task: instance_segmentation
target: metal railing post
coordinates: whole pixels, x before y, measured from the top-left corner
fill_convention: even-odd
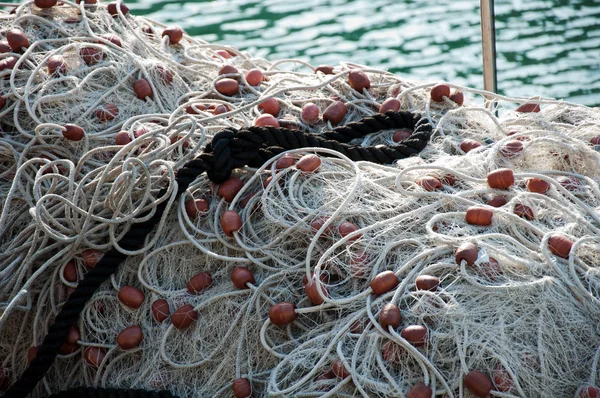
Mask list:
[[[484,89],[491,92],[497,93],[496,49],[495,24],[494,4],[494,0],[480,0],[481,10],[482,47],[483,61]],[[486,104],[489,108],[493,107],[494,102],[489,98]]]

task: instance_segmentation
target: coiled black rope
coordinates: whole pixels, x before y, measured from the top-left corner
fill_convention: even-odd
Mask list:
[[[376,114],[334,129],[321,135],[308,134],[298,131],[272,127],[251,127],[239,130],[231,128],[220,131],[206,147],[202,154],[182,167],[177,173],[176,181],[178,185],[177,197],[186,191],[190,184],[204,171],[213,183],[221,183],[228,179],[234,169],[246,166],[257,167],[284,151],[309,147],[316,147],[332,149],[355,161],[367,161],[382,164],[389,164],[396,160],[406,158],[419,153],[425,148],[432,134],[432,125],[419,114],[405,111],[397,112],[389,111],[384,114]],[[24,398],[32,391],[51,366],[65,340],[71,325],[76,322],[86,303],[103,283],[114,273],[126,256],[113,248],[107,252],[93,269],[89,271],[64,304],[47,334],[35,357],[18,381],[6,392],[5,397],[16,398]],[[164,202],[157,206],[151,218],[144,222],[133,225],[119,242],[120,246],[127,250],[135,250],[144,243],[146,237],[158,223],[168,205]],[[404,129],[414,130],[411,136],[397,145],[391,146],[364,147],[346,143],[384,129]],[[162,189],[161,196],[166,194],[166,189]]]

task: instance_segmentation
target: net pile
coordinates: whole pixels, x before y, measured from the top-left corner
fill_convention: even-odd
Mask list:
[[[270,62],[230,48],[210,44],[187,36],[173,45],[160,23],[130,15],[123,9],[67,2],[44,10],[29,2],[1,15],[3,38],[11,28],[20,28],[30,41],[28,48],[0,53],[1,122],[0,155],[0,390],[21,375],[65,299],[102,253],[115,246],[131,225],[145,220],[159,203],[168,202],[167,215],[140,248],[130,257],[90,300],[49,373],[33,394],[41,397],[76,385],[169,390],[182,397],[231,396],[234,379],[248,379],[255,396],[471,397],[491,395],[505,397],[587,396],[598,383],[600,299],[600,154],[600,110],[550,99],[509,98],[451,84],[446,86],[466,95],[466,101],[435,97],[434,83],[413,82],[383,71],[343,62],[331,71],[294,60]],[[245,168],[219,187],[201,175],[177,202],[174,175],[183,164],[196,157],[219,129],[252,125],[271,112],[279,125],[318,134],[331,129],[335,118],[312,120],[302,110],[311,102],[322,112],[337,101],[346,104],[342,124],[376,113],[388,98],[395,98],[402,109],[423,113],[437,128],[423,154],[387,166],[354,161],[327,149],[300,149],[278,156],[257,169]],[[392,145],[410,133],[386,131],[362,139],[362,145]],[[229,236],[223,228],[224,211],[236,210],[244,224]],[[293,166],[304,154],[318,154],[317,170]],[[151,95],[139,98],[133,85],[142,78],[151,86]],[[49,58],[61,54],[65,71],[48,72]],[[480,105],[485,95],[498,103],[499,117]],[[250,283],[236,287],[240,266],[251,272]],[[74,141],[65,126],[73,123],[83,129],[83,138]],[[252,84],[248,71],[258,69],[264,79]],[[223,89],[226,78],[238,82],[234,91]],[[361,88],[354,77],[366,74],[369,84]],[[285,302],[295,305],[295,312],[280,310]]]

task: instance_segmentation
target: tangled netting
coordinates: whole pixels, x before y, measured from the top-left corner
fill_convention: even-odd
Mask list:
[[[0,390],[6,389],[23,373],[69,294],[108,249],[115,248],[129,257],[87,303],[53,366],[32,394],[38,398],[79,386],[168,391],[182,397],[246,396],[232,385],[235,379],[246,379],[255,396],[486,397],[552,397],[593,396],[600,374],[600,186],[600,110],[554,100],[509,98],[448,83],[452,90],[464,93],[466,102],[446,95],[433,102],[433,83],[417,83],[379,70],[343,63],[329,71],[296,60],[268,61],[186,36],[174,45],[158,22],[131,16],[123,9],[66,2],[44,10],[29,2],[0,13],[1,37],[19,27],[29,39],[29,48],[1,50],[0,61],[1,128],[0,151]],[[332,119],[302,117],[302,107],[313,102],[322,112],[336,100],[346,104],[342,125],[376,113],[388,98],[395,98],[402,109],[424,114],[437,128],[422,154],[387,165],[353,161],[333,150],[318,148],[290,150],[259,167],[235,170],[235,178],[219,186],[201,174],[177,200],[176,171],[198,155],[220,129],[248,127],[266,109],[262,102],[275,98],[277,124],[318,135],[332,130]],[[126,250],[118,242],[132,225],[149,219],[159,204],[166,204],[165,215],[138,250]],[[390,146],[410,134],[404,131],[383,131],[354,142],[366,146]],[[496,188],[489,174],[499,169],[512,169],[515,181]],[[232,270],[246,267],[255,279],[240,288],[232,282]],[[244,225],[224,231],[226,209],[238,212]],[[306,153],[320,156],[318,169],[293,164]],[[152,95],[140,100],[133,85],[139,78],[148,81]],[[46,65],[55,54],[63,56],[65,69],[51,74]],[[226,95],[218,88],[222,79],[237,80],[237,90]],[[356,81],[348,76],[361,69],[371,83],[357,90]],[[295,305],[295,311],[278,317],[273,308],[284,301]],[[79,141],[68,135],[66,124],[78,124],[85,132]],[[259,69],[265,79],[251,86],[244,71]],[[124,337],[123,330],[138,325],[144,339]],[[484,98],[495,100],[499,116],[477,103]],[[94,62],[84,62],[91,53],[89,47],[103,54]],[[189,320],[173,313],[190,304]],[[111,117],[96,112],[112,103]]]

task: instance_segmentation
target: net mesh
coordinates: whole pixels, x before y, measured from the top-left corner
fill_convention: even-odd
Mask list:
[[[493,382],[492,395],[506,397],[573,396],[580,388],[597,383],[599,349],[600,179],[600,110],[547,98],[510,98],[448,83],[450,90],[465,94],[462,106],[446,97],[439,102],[430,99],[434,82],[418,82],[360,65],[342,62],[328,75],[297,59],[272,62],[184,35],[180,43],[171,45],[160,23],[120,12],[113,17],[104,6],[64,2],[45,11],[28,2],[0,13],[3,38],[11,28],[20,28],[29,39],[29,48],[1,53],[0,93],[7,102],[0,111],[0,359],[4,379],[13,381],[24,369],[69,293],[95,262],[94,257],[115,246],[130,256],[87,304],[77,324],[78,341],[60,355],[33,395],[42,396],[78,385],[169,390],[182,397],[231,396],[234,379],[248,378],[256,396],[354,396],[377,397],[404,396],[418,382],[426,383],[437,397],[472,397],[464,377],[469,371],[480,371]],[[201,175],[177,201],[175,171],[199,154],[219,129],[251,126],[264,111],[263,101],[275,99],[280,109],[275,115],[280,126],[320,134],[333,128],[331,121],[306,122],[301,109],[311,102],[322,112],[336,100],[348,108],[342,124],[376,113],[387,98],[397,98],[401,108],[428,116],[436,128],[430,143],[421,155],[389,165],[355,162],[330,150],[309,148],[290,151],[259,167],[234,171],[243,184],[229,203],[217,194],[219,187]],[[125,251],[117,243],[132,224],[148,219],[147,211],[166,201],[168,214],[137,252]],[[189,303],[197,313],[197,320],[186,329],[176,329],[169,318],[160,324],[152,317],[152,303],[165,298],[171,313]],[[307,153],[320,155],[320,167],[310,174],[295,167],[278,168],[277,161],[285,156],[299,159]],[[297,319],[284,327],[269,321],[269,309],[281,302],[295,303]],[[487,174],[503,167],[514,171],[515,183],[507,190],[489,188]],[[393,271],[400,283],[384,294],[374,295],[370,283],[382,271]],[[117,344],[118,333],[139,324],[144,336],[140,346],[125,350]],[[228,238],[220,224],[224,210],[236,210],[244,221],[241,230]],[[388,330],[380,325],[380,311],[389,302],[400,308],[401,326]],[[407,132],[382,131],[357,142],[363,145],[392,145]],[[126,285],[143,291],[144,299],[137,310],[125,306],[117,294]],[[234,267],[248,267],[256,281],[247,289],[237,289],[230,278]],[[210,272],[213,283],[199,294],[190,294],[185,284],[199,272]],[[493,212],[491,224],[483,227],[469,222],[473,206]],[[477,245],[474,261],[456,261],[456,250],[467,241]],[[186,201],[205,198],[209,208],[197,217],[186,211]],[[152,89],[152,98],[138,99],[133,86],[137,79],[145,79]],[[86,132],[79,142],[64,138],[65,124],[76,124]],[[441,284],[434,290],[418,289],[417,276],[436,276]],[[64,58],[65,73],[48,73],[48,59],[59,54]],[[426,328],[425,344],[415,343],[405,328],[412,325]],[[360,70],[367,74],[371,87],[357,92],[352,74]],[[302,280],[306,277],[315,282],[318,305],[311,304]],[[572,242],[566,255],[557,255],[556,233]],[[265,79],[254,86],[246,79],[248,70],[259,69]],[[109,121],[97,116],[110,103],[119,113]],[[539,104],[540,112],[516,112],[517,104]],[[499,117],[482,105],[484,97],[497,102]],[[237,89],[227,95],[222,79],[236,79]],[[507,201],[500,208],[487,205],[500,195]],[[88,66],[83,55],[93,53],[101,54]],[[118,132],[124,132],[128,142],[117,144]]]

